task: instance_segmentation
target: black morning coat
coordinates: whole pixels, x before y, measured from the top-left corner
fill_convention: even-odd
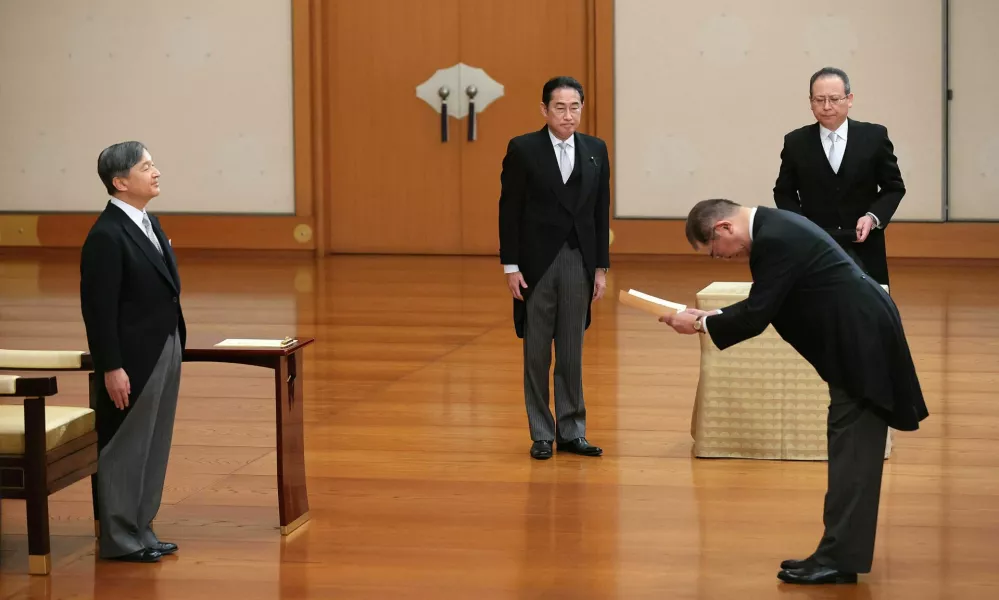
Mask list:
[[[723,349],[760,334],[772,323],[778,334],[812,365],[824,381],[874,405],[893,429],[913,431],[928,414],[896,304],[879,284],[863,272],[830,235],[805,217],[783,210],[759,207],[754,217],[749,261],[753,282],[748,298],[706,318],[708,333],[718,348]]]

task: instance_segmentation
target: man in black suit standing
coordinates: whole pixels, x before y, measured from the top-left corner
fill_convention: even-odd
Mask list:
[[[848,119],[853,100],[849,78],[841,69],[826,67],[813,74],[810,81],[810,105],[817,122],[790,132],[785,136],[779,172],[773,192],[776,207],[804,215],[832,235],[861,267],[880,284],[889,285],[884,232],[906,191],[890,139],[885,126]]]
[[[186,328],[180,304],[180,280],[172,248],[156,217],[145,212],[149,201],[160,194],[159,172],[146,148],[137,141],[113,144],[98,155],[97,172],[111,198],[86,238],[81,255],[81,307],[96,379],[94,389],[99,451],[96,499],[99,507],[100,557],[133,562],[155,562],[178,549],[175,544],[158,540],[150,525],[160,506],[175,417]]]
[[[824,534],[811,557],[782,562],[778,578],[789,583],[855,583],[858,573],[869,573],[873,559],[887,427],[913,432],[928,414],[896,305],[880,285],[862,271],[825,231],[798,214],[764,207],[748,208],[726,200],[701,201],[690,212],[686,225],[687,239],[696,250],[717,258],[748,256],[753,283],[747,299],[711,313],[693,309],[659,319],[683,334],[706,333],[720,350],[760,334],[772,323],[778,334],[805,358],[829,386],[831,399],[827,420],[828,485],[824,509]]]
[[[591,301],[600,300],[606,288],[606,272],[609,267],[609,185],[610,169],[607,148],[602,140],[577,132],[584,100],[583,86],[571,77],[554,77],[543,86],[540,110],[547,123],[541,130],[511,139],[502,166],[499,217],[500,258],[512,296],[516,335],[523,339],[525,400],[532,445],[530,453],[536,459],[551,458],[553,442],[557,441],[557,449],[587,456],[600,456],[603,450],[590,444],[585,437],[585,408],[582,386],[582,353],[584,332],[591,320]],[[556,417],[549,410],[549,376],[553,339],[555,348],[554,388]]]

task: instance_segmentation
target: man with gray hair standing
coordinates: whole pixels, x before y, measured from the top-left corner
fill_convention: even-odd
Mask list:
[[[96,170],[111,199],[85,239],[81,259],[81,307],[96,379],[92,393],[97,422],[99,457],[95,497],[99,519],[99,557],[134,562],[155,562],[178,549],[176,544],[160,541],[150,526],[160,506],[174,424],[186,330],[180,303],[180,280],[172,248],[156,217],[148,214],[145,206],[160,193],[159,173],[148,150],[137,141],[114,144],[100,153]]]
[[[784,138],[780,169],[773,191],[776,207],[804,215],[831,235],[867,274],[880,284],[889,285],[884,232],[906,191],[890,139],[884,126],[850,119],[848,114],[853,102],[850,80],[843,70],[826,66],[811,76],[809,97],[810,105],[817,122],[790,132]]]

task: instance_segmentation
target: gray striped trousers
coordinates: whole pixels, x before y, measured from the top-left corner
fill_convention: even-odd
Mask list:
[[[585,409],[582,386],[582,356],[585,322],[592,295],[593,285],[580,253],[564,244],[557,256],[526,300],[526,309],[523,338],[525,403],[532,440],[556,440],[566,441],[585,436]],[[553,340],[555,352],[554,385],[555,401],[555,419],[549,408],[549,374],[551,366]]]

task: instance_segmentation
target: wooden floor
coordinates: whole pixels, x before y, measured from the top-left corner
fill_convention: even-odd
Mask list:
[[[901,309],[932,416],[919,432],[896,435],[894,454],[886,464],[874,569],[856,586],[805,589],[780,585],[776,577],[780,559],[809,555],[820,535],[825,463],[692,459],[689,416],[698,372],[699,343],[615,302],[616,290],[633,287],[686,303],[711,280],[746,280],[746,265],[681,258],[616,260],[608,280],[612,297],[598,304],[586,342],[584,373],[589,439],[606,450],[602,459],[562,456],[543,462],[531,460],[522,393],[521,351],[510,320],[511,306],[496,259],[409,257],[336,257],[320,262],[298,257],[197,255],[180,256],[188,329],[199,334],[242,337],[315,336],[318,342],[306,351],[306,446],[312,521],[289,537],[279,535],[275,482],[273,386],[267,372],[250,367],[186,363],[164,502],[156,523],[160,538],[179,543],[181,552],[153,566],[96,561],[88,481],[52,496],[53,567],[51,577],[28,577],[23,502],[4,500],[0,598],[218,599],[323,598],[900,598],[999,598],[999,396],[996,383],[999,354],[999,267],[994,263],[892,262],[892,293]],[[0,348],[86,349],[78,299],[78,262],[72,253],[23,256],[8,251],[0,257]],[[85,405],[85,375],[60,375],[58,403]]]

